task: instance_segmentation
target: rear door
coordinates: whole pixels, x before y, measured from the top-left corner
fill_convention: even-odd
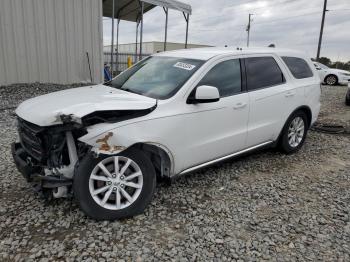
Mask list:
[[[287,55],[282,55],[281,58],[284,62],[286,67],[290,73],[292,81],[291,82],[294,86],[294,97],[291,97],[289,103],[295,103],[289,105],[293,111],[302,105],[313,105],[317,108],[319,107],[320,83],[317,72],[314,70],[312,70],[312,63],[307,61],[307,58],[302,57],[298,57]]]
[[[249,94],[250,107],[248,128],[247,137],[247,147],[258,145],[266,142],[273,141],[277,138],[280,131],[285,121],[285,117],[288,113],[290,107],[285,103],[290,103],[295,94],[294,88],[287,83],[285,75],[281,69],[281,65],[283,65],[275,55],[265,55],[257,55],[247,56],[244,60],[246,69],[248,94]]]

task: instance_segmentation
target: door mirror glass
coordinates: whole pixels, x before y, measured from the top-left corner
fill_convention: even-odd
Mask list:
[[[193,96],[189,98],[188,102],[191,104],[202,103],[208,103],[215,102],[219,101],[220,97],[219,91],[218,88],[211,86],[202,85],[202,86],[197,87],[195,91],[194,98]]]

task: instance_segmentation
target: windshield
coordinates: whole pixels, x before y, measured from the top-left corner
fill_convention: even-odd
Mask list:
[[[157,99],[166,99],[172,97],[198,69],[205,61],[191,59],[168,57],[152,56],[138,63],[115,78],[111,81],[104,84],[106,85],[123,90]]]
[[[330,68],[325,65],[320,63],[316,63],[317,66],[323,69],[328,69]]]

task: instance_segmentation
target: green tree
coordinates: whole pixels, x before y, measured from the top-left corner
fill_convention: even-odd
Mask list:
[[[338,69],[350,71],[350,61],[346,62],[343,62],[339,61],[333,62],[327,57],[321,57],[319,60],[319,62],[331,68],[336,68]]]
[[[327,57],[321,57],[320,59],[319,57],[319,62],[329,67],[333,66],[332,65],[332,63],[331,59],[330,59]]]
[[[345,70],[350,71],[350,61],[349,61],[345,63],[343,63],[343,68],[341,69]]]

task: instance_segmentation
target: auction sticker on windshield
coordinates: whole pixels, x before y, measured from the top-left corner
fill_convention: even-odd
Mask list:
[[[175,67],[190,71],[194,69],[196,66],[194,65],[189,64],[181,62],[177,62],[174,66]]]

